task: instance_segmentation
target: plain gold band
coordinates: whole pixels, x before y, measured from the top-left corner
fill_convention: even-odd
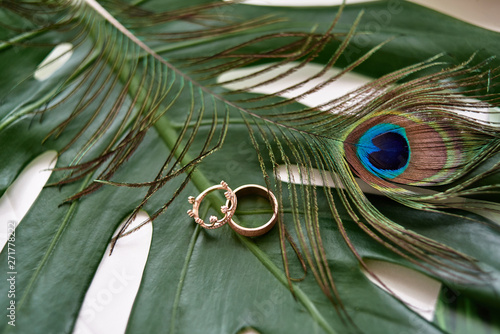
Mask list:
[[[271,230],[277,221],[278,205],[276,198],[272,192],[266,188],[262,186],[255,184],[248,184],[239,187],[233,191],[237,198],[239,192],[240,198],[247,195],[257,195],[270,200],[272,206],[273,212],[271,219],[265,224],[255,228],[249,228],[243,227],[237,224],[231,219],[228,222],[232,229],[241,235],[251,237],[259,236],[264,234]],[[227,200],[226,207],[229,207],[230,201],[231,200]]]

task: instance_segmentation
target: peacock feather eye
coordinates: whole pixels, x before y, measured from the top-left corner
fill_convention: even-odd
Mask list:
[[[436,185],[448,183],[459,176],[474,150],[464,150],[465,147],[475,146],[482,141],[468,139],[463,137],[462,132],[453,121],[444,117],[432,117],[427,114],[409,113],[394,111],[387,111],[369,115],[359,120],[349,129],[344,142],[344,148],[346,159],[355,173],[367,182],[375,186],[392,187],[394,183],[414,185]]]
[[[410,160],[410,146],[406,135],[406,131],[400,126],[389,123],[381,123],[372,127],[361,136],[357,144],[357,148],[356,152],[358,157],[365,168],[382,178],[389,179],[393,179],[405,171],[409,164]]]

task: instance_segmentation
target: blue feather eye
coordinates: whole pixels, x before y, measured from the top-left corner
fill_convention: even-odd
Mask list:
[[[365,168],[382,178],[389,179],[393,179],[405,171],[409,164],[410,160],[410,146],[406,135],[406,131],[400,126],[389,123],[381,123],[372,127],[361,136],[357,144],[356,154]]]
[[[385,111],[373,115],[369,115],[359,120],[348,129],[344,141],[344,150],[346,159],[354,172],[366,182],[372,185],[385,188],[396,188],[395,183],[413,185],[435,185],[446,184],[461,176],[467,168],[467,164],[475,158],[484,143],[484,135],[468,130],[465,137],[459,119],[453,119],[448,116],[433,117],[427,113],[404,113],[396,111]]]

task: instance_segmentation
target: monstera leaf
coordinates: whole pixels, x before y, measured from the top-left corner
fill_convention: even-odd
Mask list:
[[[26,164],[44,151],[58,151],[58,163],[50,181],[15,231],[15,297],[9,297],[10,285],[0,285],[3,310],[15,301],[15,324],[6,315],[1,318],[2,333],[71,333],[86,293],[108,245],[121,242],[112,235],[121,226],[120,235],[127,239],[127,217],[145,209],[153,221],[153,238],[142,280],[128,323],[129,333],[236,333],[251,328],[259,333],[350,332],[381,333],[442,333],[467,328],[476,333],[498,331],[500,262],[498,258],[500,235],[494,219],[499,210],[498,151],[500,140],[493,112],[500,99],[498,84],[500,35],[407,2],[386,1],[338,7],[304,8],[261,7],[201,0],[177,1],[171,0],[126,2],[85,0],[79,1],[0,1],[2,23],[0,53],[2,103],[0,107],[0,194],[4,193]],[[278,195],[280,217],[276,228],[264,236],[248,239],[226,227],[205,231],[187,215],[188,198],[223,180],[233,188],[250,183],[265,185]],[[375,286],[363,273],[367,259],[383,260],[409,267],[440,280],[446,286],[435,321],[427,321],[395,297]],[[313,108],[302,106],[301,99],[354,70],[373,77],[374,81],[346,95]],[[284,78],[313,61],[320,68],[303,82],[268,96],[250,92]],[[38,65],[56,45],[71,43],[71,58],[49,78],[35,78]],[[252,73],[241,79],[219,80],[222,73],[259,64],[262,75],[269,75],[278,65],[290,68],[242,89],[228,90],[230,84],[259,76]],[[258,224],[271,213],[265,202],[250,198],[236,213],[242,223]],[[206,198],[207,211],[219,210],[223,196]],[[354,176],[378,191],[378,195],[363,194]],[[318,78],[320,83],[302,94],[294,90]],[[297,183],[285,183],[283,177],[299,169]],[[372,161],[382,151],[388,154],[390,164]],[[0,263],[8,264],[10,252],[5,246]],[[394,165],[391,151],[404,161]],[[340,69],[332,76],[325,75],[334,66]],[[331,179],[337,188],[324,186]],[[448,304],[450,292],[456,304]]]

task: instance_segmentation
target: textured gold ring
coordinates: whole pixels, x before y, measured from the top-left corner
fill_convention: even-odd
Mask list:
[[[271,203],[273,211],[273,214],[270,220],[263,225],[255,228],[251,228],[243,227],[237,224],[231,219],[229,223],[232,229],[241,235],[251,237],[259,236],[264,234],[270,231],[275,224],[277,220],[278,214],[278,204],[276,198],[272,192],[266,188],[262,186],[254,184],[248,184],[239,187],[234,190],[235,197],[240,196],[240,198],[247,195],[255,195],[263,197],[269,200]],[[226,206],[230,204],[234,206],[231,199],[227,199]]]
[[[206,189],[201,194],[196,197],[190,196],[188,198],[189,203],[193,204],[193,208],[187,211],[188,215],[194,218],[195,222],[202,226],[203,228],[208,229],[213,229],[218,228],[230,221],[236,209],[237,203],[237,199],[235,193],[229,187],[225,181],[221,181],[220,185],[215,185]],[[228,202],[223,206],[221,206],[221,210],[224,215],[224,218],[219,219],[215,216],[210,216],[210,224],[206,224],[199,216],[199,209],[202,201],[207,194],[215,190],[219,190],[219,189],[227,191],[224,194]],[[227,205],[230,201],[231,205]]]

